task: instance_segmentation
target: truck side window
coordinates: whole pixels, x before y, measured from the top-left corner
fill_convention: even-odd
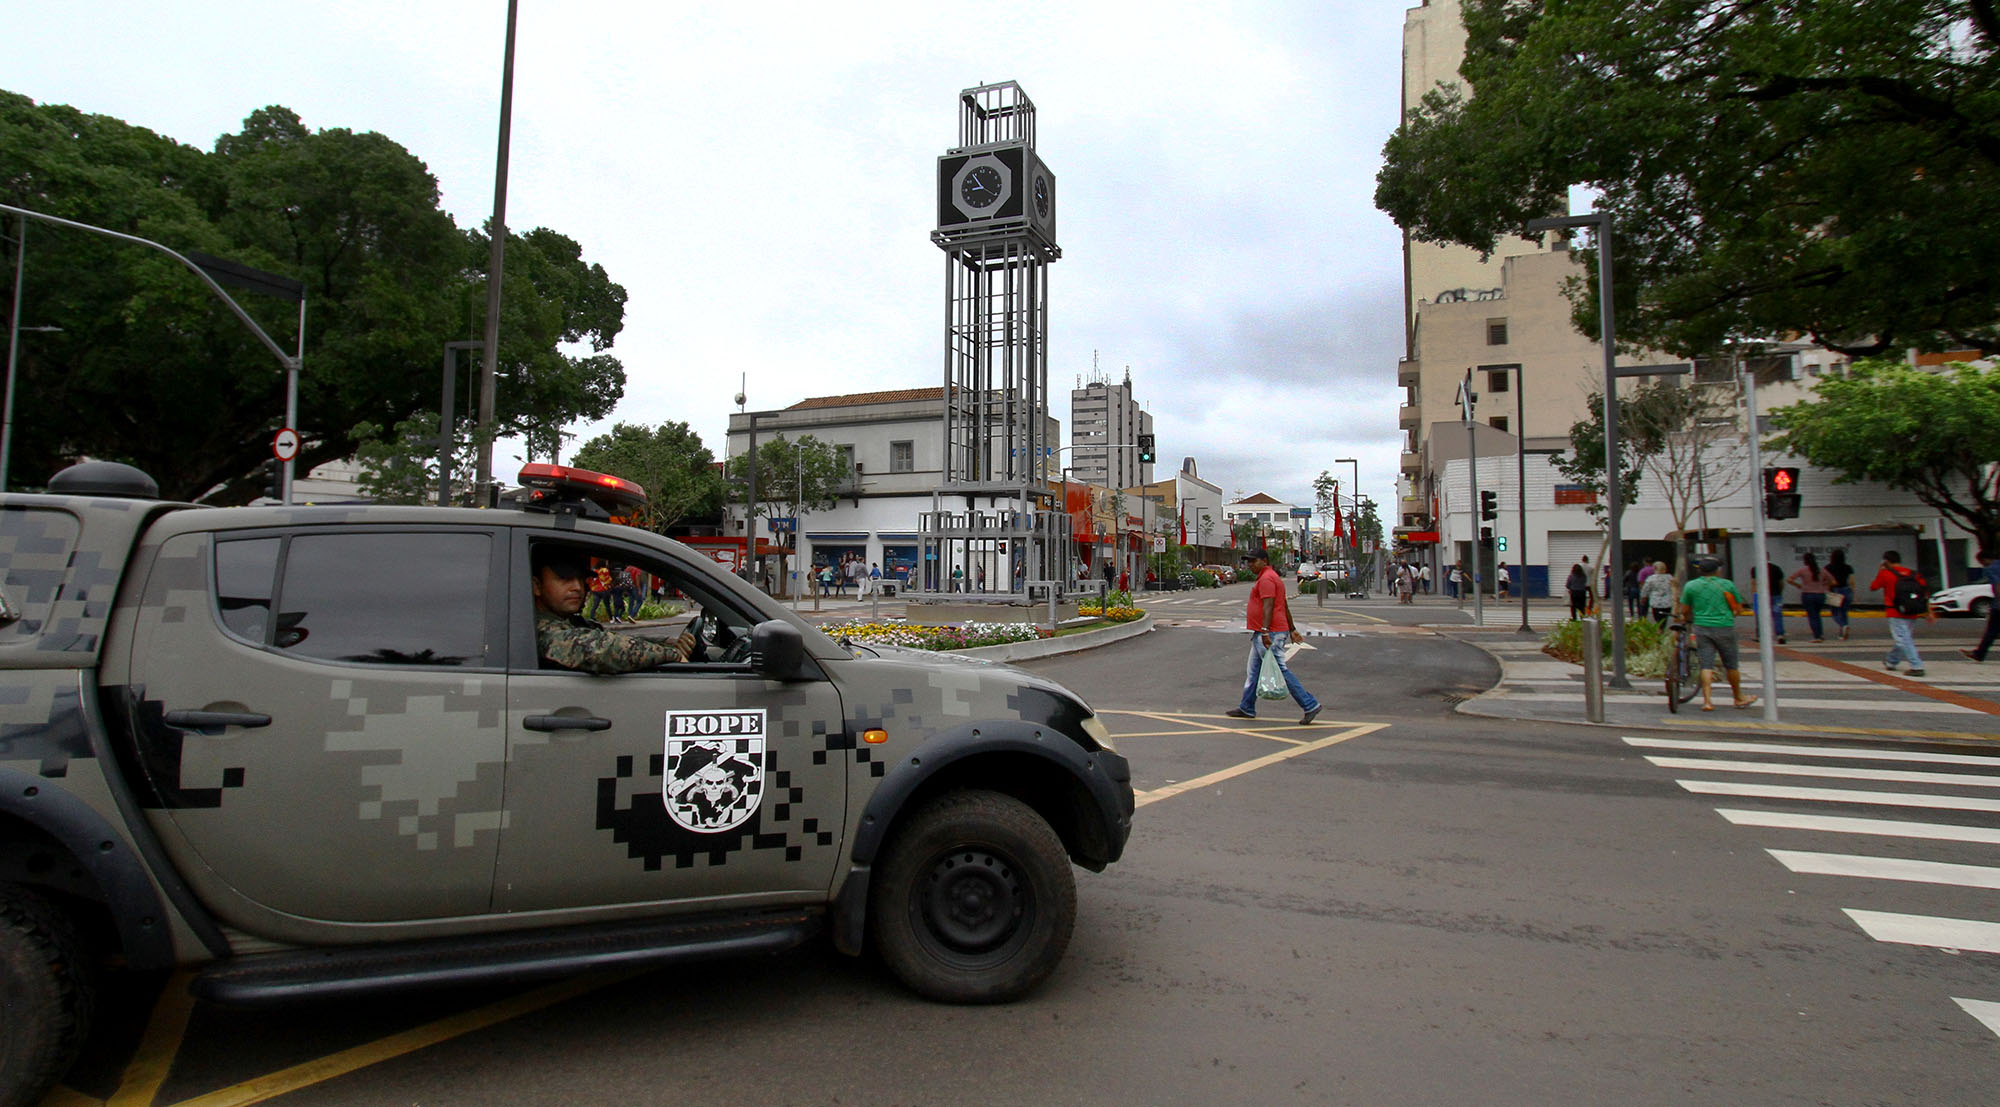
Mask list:
[[[218,542],[216,546],[216,594],[222,623],[231,634],[258,645],[268,645],[271,609],[280,540],[276,537]]]
[[[290,538],[278,600],[274,646],[293,655],[339,661],[422,667],[484,666],[494,663],[486,629],[491,541],[486,534],[430,532],[384,532],[374,533],[302,534]]]

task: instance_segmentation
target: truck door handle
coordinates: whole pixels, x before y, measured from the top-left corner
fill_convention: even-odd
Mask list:
[[[530,730],[549,732],[568,730],[603,731],[611,728],[612,720],[604,718],[589,716],[534,715],[524,718],[523,726]]]
[[[223,712],[192,710],[169,710],[162,715],[163,722],[172,727],[194,730],[206,735],[219,734],[224,727],[259,728],[269,726],[273,720],[268,714],[240,712]]]

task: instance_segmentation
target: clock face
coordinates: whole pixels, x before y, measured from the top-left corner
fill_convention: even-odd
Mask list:
[[[1035,208],[1038,215],[1044,219],[1048,216],[1050,207],[1050,191],[1048,181],[1045,176],[1037,175],[1033,187],[1033,196]]]
[[[992,166],[981,165],[965,175],[960,187],[960,196],[968,206],[978,208],[985,208],[997,202],[1002,196],[1004,181],[999,171]]]

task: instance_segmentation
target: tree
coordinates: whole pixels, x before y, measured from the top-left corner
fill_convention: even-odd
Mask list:
[[[757,501],[753,513],[773,517],[797,516],[801,507],[808,511],[830,510],[838,497],[851,486],[852,474],[843,451],[808,434],[792,443],[781,433],[759,443],[757,451]],[[747,481],[747,454],[730,458],[726,469],[731,483]]]
[[[573,463],[582,468],[609,473],[638,482],[648,493],[648,508],[635,520],[643,528],[663,533],[684,518],[719,511],[725,486],[710,451],[686,422],[666,422],[654,428],[622,423],[615,425],[611,433],[594,438],[574,452]]]
[[[391,434],[365,422],[351,431],[358,443],[354,456],[361,468],[358,484],[362,494],[381,504],[435,504],[438,481],[437,459],[439,419],[435,414],[419,413],[396,425]],[[475,483],[477,447],[486,434],[461,424],[454,425],[452,454],[453,502],[470,504]]]
[[[386,136],[335,129],[311,131],[287,108],[260,108],[206,153],[113,119],[0,91],[0,201],[291,275],[307,285],[306,340],[299,401],[302,470],[357,452],[356,428],[392,428],[437,406],[437,369],[444,341],[477,335],[483,329],[484,238],[461,232],[438,206],[438,185],[421,161]],[[150,472],[166,497],[240,503],[259,492],[257,471],[284,411],[284,372],[273,358],[194,276],[164,254],[86,233],[36,223],[29,233],[21,322],[62,328],[21,344],[13,472],[46,475],[81,454],[127,461]],[[622,369],[604,351],[622,324],[623,293],[559,234],[535,230],[509,239],[497,430],[535,432],[607,413],[622,389]],[[282,347],[297,341],[298,305],[242,292],[235,297]],[[591,355],[570,358],[558,348],[571,341],[591,346]]]
[[[1641,387],[1632,397],[1620,399],[1620,436],[1633,439],[1635,460],[1661,490],[1677,530],[1686,530],[1707,501],[1723,499],[1749,481],[1747,441],[1737,420],[1736,390],[1706,385],[1683,387],[1674,382],[1660,381]],[[1602,427],[1597,431],[1601,459]],[[1685,565],[1676,568],[1685,580]]]
[[[1550,461],[1566,479],[1591,493],[1593,498],[1587,509],[1608,536],[1608,476],[1605,470],[1606,449],[1603,396],[1593,391],[1588,402],[1590,417],[1573,423],[1569,433],[1571,448],[1568,454],[1559,452],[1551,456]],[[1637,501],[1645,453],[1655,448],[1643,437],[1620,433],[1619,500],[1621,507],[1629,507]],[[1622,427],[1630,416],[1631,399],[1621,398],[1619,412]]]
[[[1816,399],[1774,410],[1770,417],[1780,432],[1767,445],[1838,473],[1837,483],[1873,480],[1910,492],[1921,502],[1968,529],[1986,549],[2000,550],[2000,423],[2000,369],[1979,369],[1962,365],[1945,372],[1931,372],[1884,360],[1857,361],[1846,376],[1821,377],[1814,389]]]
[[[1311,482],[1315,493],[1315,511],[1323,520],[1340,514],[1339,489],[1339,481],[1325,469]]]
[[[1501,236],[1522,233],[1529,219],[1566,210],[1568,189],[1588,185],[1614,220],[1618,336],[1626,342],[1695,357],[1719,349],[1729,336],[1806,333],[1825,346],[1858,356],[1907,348],[2000,351],[2000,132],[2000,23],[1991,0],[1824,0],[1811,4],[1739,0],[1466,0],[1468,99],[1445,89],[1428,92],[1387,143],[1375,203],[1417,239],[1493,250]],[[1579,330],[1597,334],[1596,280],[1572,281]]]

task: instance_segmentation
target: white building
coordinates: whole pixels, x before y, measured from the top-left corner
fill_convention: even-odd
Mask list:
[[[1070,470],[1072,479],[1109,488],[1126,488],[1153,483],[1153,464],[1139,460],[1139,435],[1153,435],[1153,419],[1134,401],[1129,368],[1123,380],[1115,383],[1100,377],[1087,381],[1071,392]]]

